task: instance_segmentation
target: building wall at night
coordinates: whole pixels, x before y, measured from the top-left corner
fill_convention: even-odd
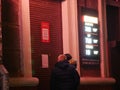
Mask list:
[[[119,80],[116,84],[115,79],[118,80],[115,75],[120,75],[119,69],[115,68],[120,68],[118,64],[119,62],[119,49],[118,51],[120,36],[120,25],[119,27],[120,21],[120,2],[116,0],[117,1],[107,0],[2,0],[2,33],[3,37],[2,41],[3,47],[3,55],[2,60],[9,73],[10,79],[10,90],[22,89],[23,90],[29,89],[30,90],[49,90],[49,83],[51,70],[54,66],[57,61],[57,56],[61,53],[70,53],[77,62],[77,70],[81,77],[81,82],[80,89],[89,90],[114,90],[113,87],[114,83],[116,85],[120,82]],[[87,11],[92,10],[97,12],[99,22],[100,38],[100,61],[98,66],[90,66],[84,67],[81,63],[82,56],[81,53],[83,52],[81,48],[83,38],[81,34],[82,28],[82,13],[83,15],[82,8],[89,10]],[[47,29],[47,32],[43,31]],[[45,34],[47,36],[45,39]],[[43,26],[46,25],[46,27]]]

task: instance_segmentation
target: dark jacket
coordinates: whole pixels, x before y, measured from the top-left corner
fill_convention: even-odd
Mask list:
[[[68,61],[66,59],[65,61],[61,61],[55,64],[55,66],[53,70],[52,71],[51,76],[51,80],[50,84],[51,86],[51,90],[77,90],[77,88],[80,82],[80,78],[78,73],[73,65],[70,65]]]

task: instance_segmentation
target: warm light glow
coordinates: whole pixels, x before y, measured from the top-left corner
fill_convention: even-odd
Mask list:
[[[97,28],[93,28],[93,32],[97,32],[99,30]]]
[[[98,43],[98,41],[99,40],[95,39],[94,38],[93,43]]]
[[[91,51],[90,50],[86,50],[86,55],[91,55]]]
[[[89,23],[85,22],[85,25],[88,26],[93,26],[93,23]]]
[[[87,37],[91,37],[91,34],[87,34]]]
[[[86,45],[85,47],[89,49],[93,49],[93,46],[91,45]]]
[[[84,16],[84,22],[86,22],[98,24],[98,18],[96,17],[85,15]]]
[[[85,26],[85,31],[87,32],[91,32],[91,27]]]
[[[85,38],[85,42],[91,44],[92,42],[92,38]]]
[[[95,54],[93,55],[98,55],[98,51],[96,50],[92,52]]]

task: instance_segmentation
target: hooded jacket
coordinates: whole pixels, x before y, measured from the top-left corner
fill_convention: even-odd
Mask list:
[[[78,73],[73,65],[70,65],[68,61],[66,60],[58,62],[55,64],[54,70],[53,68],[51,75],[51,80],[50,84],[51,86],[51,90],[77,90],[77,88],[80,82],[80,78]]]

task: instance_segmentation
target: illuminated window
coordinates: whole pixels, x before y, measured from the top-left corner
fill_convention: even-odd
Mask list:
[[[87,32],[91,32],[91,30],[92,32],[91,27],[85,26],[85,31]]]
[[[84,15],[84,22],[86,22],[98,24],[98,18],[96,17]]]
[[[91,34],[87,34],[87,37],[91,37]]]
[[[88,26],[93,26],[93,23],[89,23],[85,22],[85,25]]]
[[[91,55],[91,50],[86,50],[86,55]]]
[[[97,28],[93,28],[93,32],[97,32],[99,30]]]
[[[85,42],[91,44],[92,44],[92,38],[85,38]]]
[[[93,49],[93,46],[91,45],[86,45],[85,47],[88,49]]]
[[[98,41],[99,40],[95,39],[94,38],[93,43],[98,43]]]
[[[96,50],[94,50],[93,53],[94,55],[98,55],[98,51]]]

